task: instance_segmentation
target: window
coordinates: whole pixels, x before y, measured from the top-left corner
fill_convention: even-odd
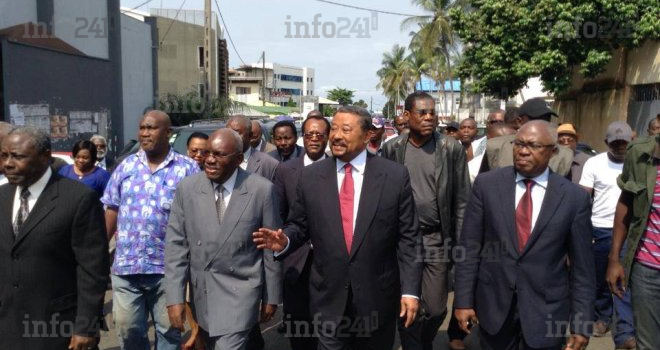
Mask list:
[[[204,68],[204,47],[202,46],[198,46],[198,67],[200,68]]]
[[[205,94],[204,84],[198,84],[198,88],[199,96],[204,98]]]
[[[236,94],[239,95],[251,94],[251,88],[249,87],[236,87]]]
[[[303,81],[301,76],[288,75],[282,74],[281,76],[280,74],[280,79],[284,81],[301,82]]]

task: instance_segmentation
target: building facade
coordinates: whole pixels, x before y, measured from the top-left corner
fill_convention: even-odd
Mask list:
[[[245,65],[231,71],[229,79],[230,85],[230,95],[234,100],[252,105],[262,105],[264,101],[282,106],[287,106],[290,100],[298,106],[302,106],[303,96],[314,96],[315,84],[314,69],[307,67],[297,67],[275,63],[257,64]]]

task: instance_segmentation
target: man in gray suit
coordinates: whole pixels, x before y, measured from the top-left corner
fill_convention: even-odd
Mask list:
[[[243,160],[240,165],[243,170],[260,175],[272,182],[276,169],[279,163],[278,161],[266,153],[258,152],[253,148],[251,147],[250,140],[252,134],[251,121],[246,117],[242,115],[235,115],[229,119],[226,126],[239,134],[243,143]]]
[[[179,183],[172,207],[166,237],[166,292],[169,317],[173,327],[183,329],[184,315],[185,287],[189,281],[192,308],[195,318],[203,330],[208,333],[208,348],[213,349],[245,349],[248,333],[257,323],[260,309],[262,322],[271,320],[281,299],[282,284],[281,269],[274,260],[272,251],[259,251],[251,241],[251,234],[260,227],[282,225],[272,183],[259,176],[244,171],[238,167],[243,159],[241,137],[235,132],[227,128],[216,131],[211,135],[207,144],[208,155],[205,162],[204,172],[188,177]]]

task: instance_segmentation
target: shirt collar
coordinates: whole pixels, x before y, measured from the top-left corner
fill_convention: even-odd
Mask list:
[[[252,147],[250,147],[243,153],[244,157],[244,162],[247,162],[253,151]]]
[[[544,188],[547,188],[549,177],[549,168],[546,167],[545,171],[541,174],[536,177],[532,178],[531,179],[536,183],[534,184],[539,185]],[[516,178],[515,182],[517,183],[529,178],[527,178],[517,172],[516,173]]]
[[[154,173],[163,168],[167,166],[170,162],[174,160],[174,152],[172,147],[169,147],[168,153],[165,159],[158,165],[157,169],[152,173]],[[142,149],[140,149],[137,154],[138,159],[146,166],[148,167],[149,162],[148,161],[146,154]]]
[[[320,161],[326,158],[326,155],[324,154],[317,160],[315,161],[308,157],[309,156],[305,153],[303,160],[304,167],[305,166],[307,166],[319,161]]]
[[[236,169],[230,177],[229,179],[228,179],[222,184],[213,183],[215,191],[216,189],[217,191],[218,186],[223,186],[224,190],[230,193],[232,192],[235,186],[236,181],[237,177],[238,169]]]
[[[50,166],[49,166],[42,176],[34,183],[28,187],[29,193],[30,191],[30,196],[34,198],[38,198],[42,193],[51,177],[52,173]],[[18,192],[20,193],[23,187],[18,185]]]
[[[350,163],[353,167],[360,174],[364,174],[364,172],[366,165],[367,153],[367,149],[363,150],[363,151],[350,161]],[[346,163],[343,161],[337,158],[336,161],[337,172],[341,171]]]

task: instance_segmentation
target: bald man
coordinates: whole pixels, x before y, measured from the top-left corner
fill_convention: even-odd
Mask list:
[[[524,124],[515,135],[513,146],[514,165],[487,172],[477,177],[465,214],[459,246],[468,251],[465,259],[456,262],[455,315],[461,328],[467,332],[478,322],[482,349],[551,349],[560,350],[569,330],[566,348],[576,350],[585,349],[592,331],[596,285],[591,229],[591,201],[588,194],[562,176],[550,171],[549,164],[551,158],[557,151],[557,132],[547,121],[533,120]]]
[[[169,116],[161,111],[153,110],[146,113],[140,121],[138,136],[140,151],[129,156],[116,167],[106,188],[102,201],[107,208],[105,214],[107,236],[111,238],[116,234],[116,250],[111,272],[113,295],[113,317],[122,350],[149,349],[148,330],[148,318],[151,314],[155,326],[158,349],[174,350],[180,347],[181,339],[180,330],[170,326],[165,303],[165,287],[163,281],[165,270],[164,252],[165,248],[165,233],[176,186],[185,177],[199,172],[199,166],[191,159],[174,151],[169,144],[171,125]]]
[[[259,121],[253,120],[251,122],[251,131],[250,146],[257,151],[267,153],[276,150],[276,146],[269,142],[267,142],[262,138],[263,134],[262,124]]]
[[[209,335],[206,349],[242,350],[246,347],[249,332],[257,325],[259,313],[261,322],[271,320],[278,305],[282,300],[282,277],[279,263],[274,261],[273,252],[260,250],[251,242],[252,232],[263,226],[280,227],[281,223],[276,195],[271,182],[258,175],[243,170],[239,167],[243,159],[243,147],[241,135],[228,128],[215,131],[208,140],[204,172],[185,179],[179,184],[173,204],[166,239],[166,259],[167,301],[169,318],[174,328],[183,329],[184,316],[185,286],[190,281],[193,307],[197,323]]]

